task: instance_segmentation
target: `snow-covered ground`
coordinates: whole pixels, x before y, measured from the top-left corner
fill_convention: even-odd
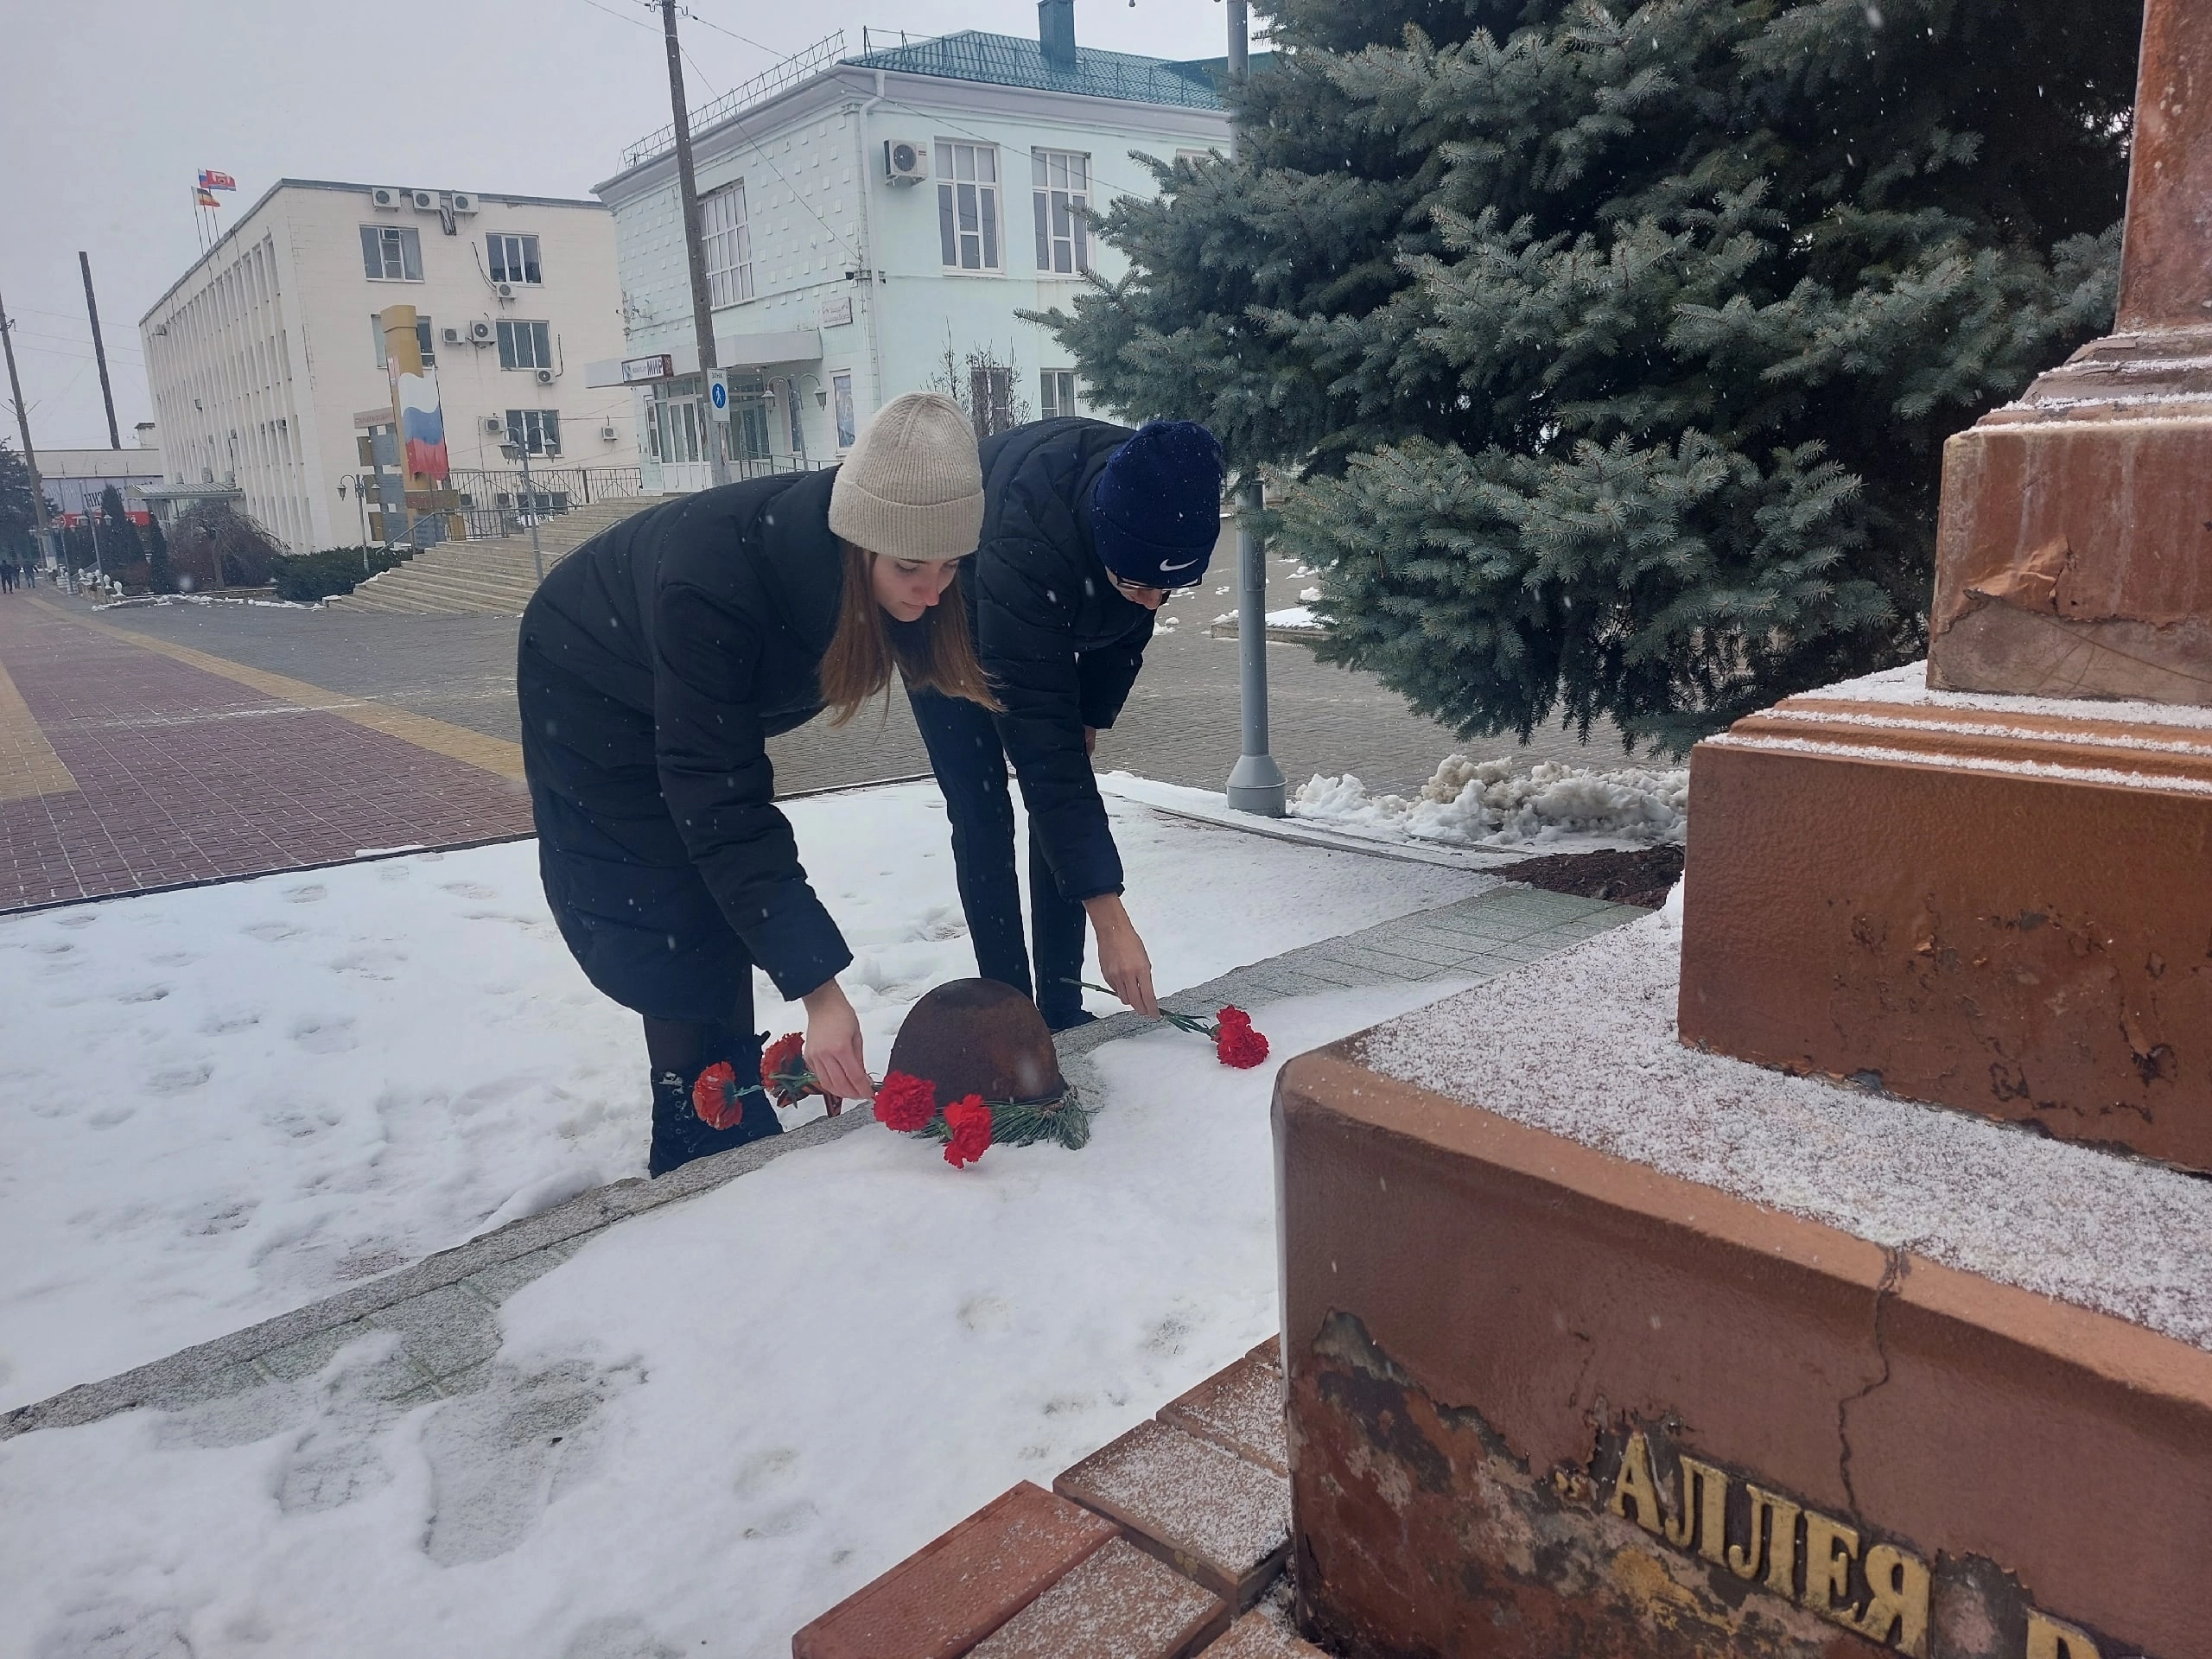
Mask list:
[[[84,905],[0,921],[0,1409],[129,1368],[391,1269],[603,1181],[644,1173],[646,1070],[635,1018],[596,995],[573,964],[544,910],[531,843],[524,842]],[[1196,984],[1237,965],[1478,891],[1481,876],[1262,839],[1116,802],[1109,804],[1130,875],[1128,902],[1165,987]],[[789,804],[809,870],[858,957],[845,976],[880,1069],[904,1009],[935,982],[973,973],[939,801],[925,783],[800,800]],[[760,1025],[777,1033],[804,1023],[760,979]]]
[[[1274,1068],[1228,1071],[1202,1040],[1162,1028],[1096,1051],[1101,1109],[1087,1148],[995,1148],[969,1171],[950,1170],[930,1145],[868,1126],[688,1201],[621,1224],[506,1302],[495,1378],[485,1392],[400,1411],[362,1400],[356,1379],[377,1357],[376,1338],[341,1353],[319,1379],[178,1414],[130,1413],[87,1427],[37,1432],[0,1445],[0,1659],[135,1659],[146,1655],[482,1655],[486,1659],[763,1659],[788,1652],[791,1630],[1020,1478],[1042,1482],[1276,1330],[1276,1266],[1268,1101]],[[1428,985],[1344,992],[1255,1009],[1280,1055],[1313,1046],[1445,993]],[[1267,846],[1241,844],[1235,855],[1265,881]]]
[[[1542,761],[1522,772],[1509,756],[1478,761],[1457,753],[1446,758],[1415,797],[1370,794],[1356,775],[1316,776],[1291,793],[1290,815],[1355,836],[1450,846],[1571,851],[1601,846],[1637,846],[1681,842],[1686,835],[1688,769],[1622,768],[1593,770]]]

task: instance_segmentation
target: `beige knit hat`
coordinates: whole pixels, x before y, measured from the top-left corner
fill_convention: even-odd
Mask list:
[[[864,429],[834,481],[828,517],[834,533],[862,549],[902,560],[938,562],[963,557],[976,549],[985,507],[977,447],[968,418],[952,400],[940,394],[911,391],[886,404]]]

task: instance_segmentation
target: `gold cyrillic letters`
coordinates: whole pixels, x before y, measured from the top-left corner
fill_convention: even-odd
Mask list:
[[[1637,1524],[1654,1535],[1663,1535],[1664,1517],[1660,1507],[1646,1434],[1640,1431],[1630,1434],[1624,1449],[1621,1466],[1609,1504],[1611,1512]],[[1636,1511],[1631,1516],[1628,1505],[1634,1504]]]
[[[1680,1497],[1676,1516],[1667,1521],[1665,1537],[1678,1548],[1689,1548],[1694,1538],[1700,1555],[1716,1564],[1722,1564],[1728,1478],[1724,1471],[1683,1455],[1679,1460],[1681,1471]]]
[[[2032,1610],[2029,1611],[2025,1659],[2102,1659],[2097,1645],[2084,1631]]]
[[[1896,1545],[1877,1541],[1864,1549],[1859,1529],[1749,1482],[1745,1482],[1748,1529],[1740,1544],[1727,1538],[1731,1475],[1695,1458],[1679,1456],[1679,1491],[1662,1491],[1648,1434],[1640,1429],[1628,1435],[1606,1509],[1676,1548],[1708,1561],[1911,1659],[1928,1659],[1933,1575],[1928,1562]],[[2094,1641],[2082,1630],[2030,1609],[2024,1659],[2104,1659]],[[1859,1606],[1853,1587],[1854,1565],[1863,1572],[1866,1600]],[[1801,1521],[1804,1550],[1802,1587],[1798,1570]]]
[[[1886,1643],[1914,1659],[1926,1659],[1931,1583],[1929,1568],[1916,1558],[1889,1544],[1875,1544],[1866,1552],[1864,1568],[1870,1592],[1868,1605],[1855,1624],[1859,1632],[1878,1642]]]
[[[1852,1623],[1853,1614],[1848,1605],[1850,1568],[1858,1554],[1860,1540],[1857,1529],[1809,1509],[1805,1512],[1806,1548],[1805,1581],[1802,1604],[1810,1611]]]

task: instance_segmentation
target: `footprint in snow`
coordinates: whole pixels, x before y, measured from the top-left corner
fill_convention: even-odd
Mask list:
[[[198,1029],[202,1035],[225,1035],[251,1028],[260,1023],[262,1016],[257,1011],[234,1010],[211,1014],[200,1024]]]
[[[212,1062],[203,1060],[156,1071],[144,1082],[145,1091],[158,1096],[171,1096],[186,1093],[204,1084],[212,1075],[213,1068]]]
[[[338,1017],[322,1018],[308,1017],[295,1022],[289,1033],[293,1041],[309,1052],[334,1053],[345,1052],[358,1047],[358,1039],[353,1032],[353,1020]]]
[[[644,1380],[639,1365],[597,1368],[584,1360],[570,1360],[531,1375],[496,1361],[484,1392],[447,1402],[424,1426],[420,1445],[431,1472],[431,1518],[421,1547],[434,1563],[447,1567],[493,1559],[519,1546],[547,1506],[593,1472],[601,1413],[612,1398]]]
[[[75,930],[92,925],[98,919],[97,914],[88,912],[59,918],[55,925]]]
[[[320,884],[309,884],[285,890],[283,896],[290,903],[302,904],[318,901],[327,897],[327,887]]]
[[[183,1659],[195,1651],[184,1635],[180,1615],[175,1609],[149,1606],[132,1600],[110,1599],[73,1607],[40,1633],[31,1651],[35,1659]]]
[[[115,999],[119,1002],[127,1004],[156,1002],[166,999],[170,994],[170,988],[165,986],[150,986],[120,995]]]
[[[442,890],[467,899],[482,900],[497,897],[497,889],[470,880],[442,884]]]
[[[304,930],[283,923],[271,921],[251,925],[241,931],[247,935],[266,943],[276,943],[300,936]]]

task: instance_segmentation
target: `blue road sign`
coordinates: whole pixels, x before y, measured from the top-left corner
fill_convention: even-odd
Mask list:
[[[710,398],[713,407],[718,411],[727,410],[728,395],[726,384],[718,378],[713,382],[710,390]]]

